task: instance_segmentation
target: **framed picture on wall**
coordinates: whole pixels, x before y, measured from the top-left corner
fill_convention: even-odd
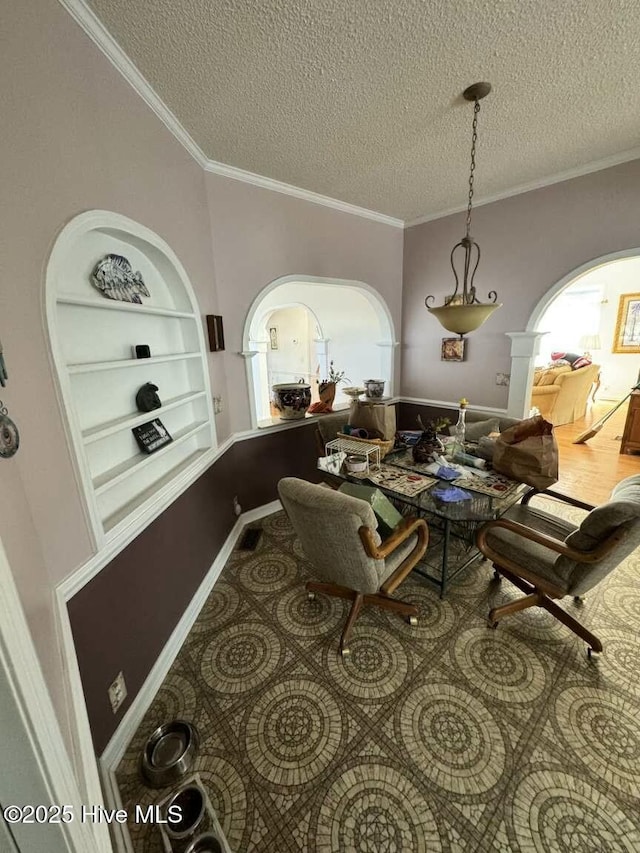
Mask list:
[[[270,350],[278,350],[278,335],[276,327],[269,327]]]
[[[616,326],[614,335],[612,353],[640,353],[640,293],[629,293],[620,296]]]
[[[448,361],[464,361],[465,339],[456,337],[457,338],[446,338],[442,339],[441,360]]]

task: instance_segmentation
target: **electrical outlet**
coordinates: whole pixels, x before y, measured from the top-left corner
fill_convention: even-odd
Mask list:
[[[123,673],[121,671],[108,689],[109,700],[114,714],[117,712],[127,695],[127,691]]]
[[[498,372],[496,375],[496,385],[501,386],[509,386],[510,380],[510,374]]]
[[[233,506],[234,512],[236,516],[240,516],[242,513],[242,508],[240,504],[237,496],[234,496],[233,501]]]

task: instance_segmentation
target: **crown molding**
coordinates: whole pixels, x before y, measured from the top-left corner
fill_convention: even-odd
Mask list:
[[[640,159],[640,146],[611,156],[540,179],[516,186],[510,189],[488,196],[474,198],[474,208],[549,186],[609,168],[624,163]],[[439,211],[411,220],[405,221],[404,227],[406,229],[467,210],[467,203],[458,206]]]
[[[235,180],[242,181],[263,188],[288,195],[320,205],[326,206],[343,212],[365,218],[398,228],[405,228],[404,220],[364,208],[298,187],[215,161],[208,160],[204,166],[206,171]]]
[[[399,228],[404,228],[404,221],[393,217],[244,170],[208,159],[202,150],[159,96],[95,14],[83,0],[57,0],[96,45],[117,70],[164,124],[192,157],[205,171],[294,197],[343,212]]]

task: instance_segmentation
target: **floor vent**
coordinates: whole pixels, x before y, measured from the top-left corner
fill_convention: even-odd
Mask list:
[[[239,549],[244,550],[255,550],[259,541],[262,531],[260,528],[249,528],[244,531],[241,537],[239,545]]]

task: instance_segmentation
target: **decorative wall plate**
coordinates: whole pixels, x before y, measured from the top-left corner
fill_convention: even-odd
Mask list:
[[[91,276],[91,281],[107,298],[131,303],[142,304],[140,294],[150,298],[150,293],[143,280],[140,272],[133,272],[130,262],[123,256],[115,254],[108,254],[96,265]]]
[[[0,458],[10,458],[16,453],[19,447],[19,434],[17,426],[8,415],[6,406],[0,400]]]

